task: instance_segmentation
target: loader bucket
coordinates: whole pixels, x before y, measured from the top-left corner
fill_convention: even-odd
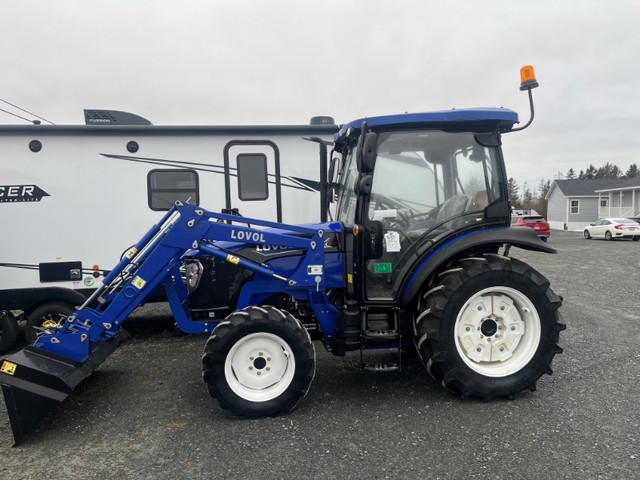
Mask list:
[[[131,336],[121,328],[113,337],[95,347],[93,353],[82,363],[30,346],[3,359],[0,363],[0,382],[14,438],[14,447],[20,444],[28,433],[34,430],[41,420],[69,395],[86,378],[124,341]]]

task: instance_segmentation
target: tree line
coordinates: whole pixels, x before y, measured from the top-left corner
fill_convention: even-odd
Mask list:
[[[531,209],[535,210],[542,216],[547,217],[547,203],[545,198],[551,186],[551,180],[542,178],[536,186],[532,186],[525,182],[521,192],[520,187],[514,178],[510,176],[508,183],[509,198],[512,206],[517,209]],[[614,179],[635,178],[640,176],[640,170],[637,164],[631,164],[625,173],[616,165],[607,162],[602,166],[597,168],[592,164],[585,170],[581,170],[577,173],[572,167],[565,173],[559,172],[554,177],[555,180],[564,179]]]

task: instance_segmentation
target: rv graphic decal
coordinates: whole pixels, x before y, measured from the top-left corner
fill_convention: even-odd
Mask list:
[[[219,174],[224,176],[224,166],[220,165],[183,161],[179,161],[156,158],[150,158],[102,153],[100,155],[108,158],[168,167],[182,168],[186,168],[199,171]],[[282,186],[311,192],[315,192],[319,191],[319,182],[317,181],[290,176],[281,175],[280,177]],[[237,177],[237,169],[230,166],[230,176]],[[268,174],[270,184],[276,183],[274,174]]]
[[[0,203],[17,202],[39,202],[44,196],[51,196],[36,185],[8,185],[4,186],[0,186]]]

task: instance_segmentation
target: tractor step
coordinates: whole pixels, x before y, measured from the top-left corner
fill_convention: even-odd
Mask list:
[[[121,328],[113,337],[94,348],[93,353],[82,363],[33,347],[28,347],[3,359],[0,365],[0,381],[14,437],[14,446],[19,445],[27,434],[35,429],[42,419],[75,390],[78,384],[91,375],[97,367],[131,335]]]
[[[367,340],[375,340],[384,342],[385,341],[397,341],[399,338],[398,332],[395,330],[377,330],[375,331],[367,330],[363,332],[362,337]]]
[[[382,363],[372,364],[364,363],[362,366],[362,370],[379,373],[385,372],[400,371],[400,363],[396,363],[380,364]]]
[[[360,352],[360,364],[362,370],[378,372],[385,372],[401,370],[401,344],[402,340],[399,328],[399,308],[392,306],[388,307],[363,308],[361,319]],[[372,347],[377,350],[377,347],[388,348],[394,346],[394,343],[397,347],[397,362],[371,364],[364,362],[363,351]]]

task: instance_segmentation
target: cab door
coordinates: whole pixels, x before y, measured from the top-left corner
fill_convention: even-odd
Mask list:
[[[267,220],[282,222],[282,213],[280,167],[279,151],[276,144],[268,140],[234,140],[226,144],[224,151],[224,162],[226,209],[237,209],[242,216]]]

